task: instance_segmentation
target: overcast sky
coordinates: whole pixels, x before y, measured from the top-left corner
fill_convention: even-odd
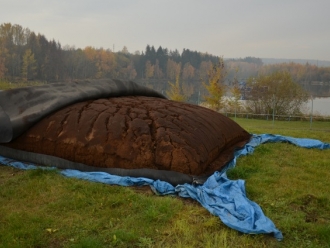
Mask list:
[[[0,0],[0,24],[5,23],[18,24],[35,32],[45,35],[48,40],[54,39],[60,42],[62,46],[68,45],[82,48],[89,46],[100,48],[120,50],[126,45],[129,52],[144,51],[147,45],[153,45],[156,49],[160,46],[173,50],[178,49],[180,53],[183,48],[208,53],[226,58],[242,58],[249,56],[265,58],[307,59],[330,60],[330,0],[181,0],[28,0]]]

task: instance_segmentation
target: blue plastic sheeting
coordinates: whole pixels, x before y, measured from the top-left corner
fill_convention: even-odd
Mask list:
[[[276,135],[264,134],[262,135],[254,135],[249,143],[246,144],[244,148],[235,152],[235,157],[222,172],[216,172],[202,185],[197,185],[185,184],[174,187],[170,184],[166,182],[144,178],[138,178],[114,176],[104,172],[83,172],[75,170],[63,170],[59,172],[68,177],[72,177],[108,184],[126,186],[137,186],[148,185],[152,188],[154,192],[160,195],[171,195],[176,194],[182,197],[191,198],[196,200],[212,214],[219,217],[223,223],[230,227],[243,233],[256,234],[263,234],[272,233],[276,239],[280,240],[284,239],[282,233],[278,230],[270,219],[266,217],[261,209],[255,202],[251,201],[246,197],[245,184],[243,180],[231,180],[227,178],[225,171],[235,166],[237,158],[241,156],[253,153],[255,147],[261,144],[271,142],[287,142],[305,148],[330,149],[330,144],[324,143],[320,141],[311,139],[302,139]],[[36,166],[29,163],[25,163],[6,158],[0,156],[0,163],[6,165],[21,169],[33,169],[40,168],[40,166]],[[45,169],[55,169],[55,167],[41,167]]]

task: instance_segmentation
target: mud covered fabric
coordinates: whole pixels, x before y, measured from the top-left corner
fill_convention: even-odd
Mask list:
[[[143,185],[149,185],[158,195],[171,195],[176,194],[182,197],[188,197],[196,200],[211,213],[220,218],[224,224],[243,233],[256,234],[272,233],[276,239],[281,240],[283,239],[282,233],[278,230],[270,219],[265,216],[261,208],[254,202],[248,199],[245,192],[245,185],[243,180],[231,180],[226,177],[226,169],[230,168],[235,166],[237,158],[244,155],[253,154],[254,148],[264,143],[273,142],[287,142],[305,148],[330,149],[330,144],[311,139],[302,139],[278,135],[264,134],[261,135],[253,135],[252,139],[246,144],[244,148],[235,152],[235,157],[222,172],[216,172],[211,176],[207,180],[203,185],[183,184],[175,187],[168,183],[163,181],[144,178],[139,178],[115,176],[104,172],[83,172],[76,170],[63,170],[59,173],[68,177],[72,177],[97,182],[124,186]],[[36,169],[41,167],[32,164],[21,162],[6,158],[0,156],[0,163],[6,165],[21,169]]]
[[[154,97],[165,98],[163,95],[153,90],[130,81],[108,80],[94,80],[65,83],[48,84],[35,87],[28,87],[2,91],[0,93],[0,143],[7,143],[14,139],[26,131],[34,124],[49,114],[56,110],[74,103],[88,100],[111,97],[122,96],[150,96]]]

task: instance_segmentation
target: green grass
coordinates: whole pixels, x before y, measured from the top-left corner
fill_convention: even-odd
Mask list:
[[[20,171],[10,167],[1,167],[0,188],[0,247],[221,247],[244,244],[253,245],[256,239],[260,245],[265,245],[264,237],[242,235],[224,226],[217,217],[211,215],[197,203],[190,200],[185,200],[175,197],[162,197],[154,195],[148,188],[132,188],[107,185],[63,177],[54,171]],[[278,242],[272,239],[271,242]]]
[[[0,80],[0,90],[4,90],[16,88],[30,86],[34,86],[41,85],[44,83],[35,81],[21,82],[12,82],[4,80]]]
[[[154,195],[148,187],[120,187],[63,177],[55,171],[23,171],[4,166],[0,166],[0,247],[327,247],[330,243],[330,165],[330,150],[323,151],[299,148],[288,144],[265,144],[256,148],[254,154],[239,158],[237,167],[227,172],[231,179],[245,179],[248,197],[259,204],[265,213],[284,234],[284,241],[278,242],[270,235],[245,235],[227,227],[216,217],[192,200],[168,196],[162,197]],[[238,123],[252,133],[270,133],[317,139],[330,143],[330,123],[315,123],[311,131],[306,123],[294,122],[275,122],[275,126],[270,122],[257,120],[235,119]]]
[[[228,172],[229,179],[246,179],[246,184],[247,194],[250,199],[256,201],[263,209],[266,215],[272,219],[283,233],[285,237],[284,243],[288,247],[321,247],[330,244],[330,196],[329,192],[330,184],[330,150],[304,149],[292,145],[281,143],[276,143],[272,144],[265,144],[257,147],[253,155],[243,157],[239,159],[236,167]],[[315,122],[312,130],[305,123],[299,122],[275,122],[273,126],[272,122],[254,120],[238,119],[237,122],[249,131],[253,133],[272,133],[304,138],[312,138],[321,140],[330,143],[330,123],[322,122]]]
[[[318,121],[314,121],[311,126],[310,121],[275,121],[274,124],[272,120],[267,121],[267,120],[248,119],[242,118],[235,118],[237,119],[231,118],[251,133],[260,134],[264,133],[277,134],[288,136],[303,138],[319,139],[325,142],[330,142],[330,122]]]

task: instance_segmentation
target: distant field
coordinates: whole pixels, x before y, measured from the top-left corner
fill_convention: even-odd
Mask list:
[[[238,159],[237,167],[227,172],[230,179],[245,179],[248,197],[260,205],[266,214],[284,234],[284,241],[278,242],[270,235],[244,235],[225,226],[218,218],[213,216],[197,203],[192,200],[169,196],[161,197],[153,194],[148,187],[127,187],[113,186],[75,179],[66,178],[53,171],[22,171],[4,166],[0,166],[0,247],[327,247],[330,243],[330,150],[323,151],[312,149],[304,149],[288,144],[265,144],[258,147],[253,154]],[[330,143],[330,123],[322,122],[313,123],[312,130],[307,122],[275,122],[246,119],[235,119],[238,123],[251,133],[272,133],[304,138],[315,138]]]
[[[21,87],[32,86],[41,85],[44,83],[38,82],[26,82],[14,83],[7,81],[0,81],[0,90],[4,90],[16,88]]]
[[[330,142],[330,122],[314,121],[311,126],[310,121],[278,121],[266,120],[249,119],[241,118],[231,118],[234,120],[248,131],[251,133],[261,134],[266,133],[278,134],[287,136],[291,136],[301,138],[306,138],[319,139],[325,142]]]

